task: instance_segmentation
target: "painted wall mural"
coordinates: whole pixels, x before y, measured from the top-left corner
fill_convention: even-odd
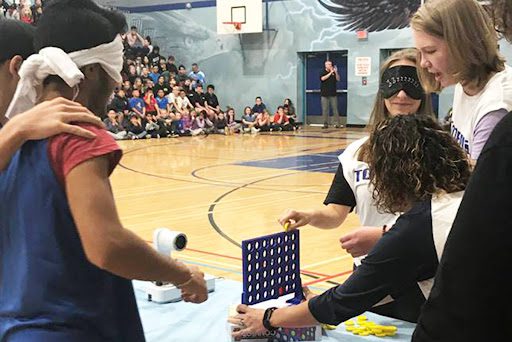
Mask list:
[[[365,29],[371,32],[382,31],[388,29],[401,29],[409,26],[410,17],[417,11],[421,4],[421,0],[392,0],[388,1],[376,0],[333,0],[329,1],[323,0],[318,0],[321,5],[329,11],[334,14],[336,19],[339,23],[338,25],[344,29],[352,31],[360,29]]]

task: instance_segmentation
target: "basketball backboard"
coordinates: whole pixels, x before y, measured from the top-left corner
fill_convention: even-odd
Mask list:
[[[263,0],[217,0],[217,34],[257,33],[263,31]]]

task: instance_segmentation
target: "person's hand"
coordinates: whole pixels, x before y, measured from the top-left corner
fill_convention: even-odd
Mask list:
[[[246,305],[238,305],[237,310],[238,314],[234,316],[229,317],[228,320],[231,324],[237,325],[240,329],[240,330],[233,332],[232,335],[235,340],[239,340],[246,336],[255,335],[261,335],[266,333],[267,329],[263,325],[263,319],[265,310],[251,308]]]
[[[67,133],[86,138],[92,139],[97,136],[90,131],[73,124],[73,122],[89,123],[99,127],[105,127],[98,116],[97,117],[85,107],[78,103],[60,97],[52,100],[43,102],[29,110],[16,116],[10,120],[14,127],[19,127],[20,133],[24,140],[39,140],[63,133]]]
[[[311,216],[309,213],[293,210],[288,208],[280,217],[278,220],[279,224],[283,226],[289,221],[290,223],[288,230],[292,230],[306,225],[311,222]]]
[[[361,227],[340,238],[341,247],[354,257],[358,257],[366,255],[373,248],[377,242],[382,236],[382,227]]]
[[[196,303],[196,304],[204,302],[208,299],[208,292],[204,275],[196,266],[188,266],[191,273],[191,279],[182,286],[180,288],[183,300],[186,302]]]

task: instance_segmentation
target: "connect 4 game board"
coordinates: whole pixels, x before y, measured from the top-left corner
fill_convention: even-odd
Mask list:
[[[284,232],[243,241],[242,246],[243,274],[243,291],[241,300],[243,304],[252,305],[279,298],[288,295],[294,296],[287,302],[291,305],[298,304],[304,299],[300,274],[300,237],[298,229],[290,232]],[[276,342],[287,341],[316,341],[321,339],[321,329],[318,325],[314,327],[290,329],[280,329],[273,335],[268,337],[268,341]]]

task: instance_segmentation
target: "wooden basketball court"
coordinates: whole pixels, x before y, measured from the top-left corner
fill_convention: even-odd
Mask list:
[[[123,224],[149,242],[152,238],[153,229],[166,227],[186,233],[189,239],[188,249],[173,255],[187,263],[197,265],[206,273],[235,280],[241,280],[241,251],[239,245],[242,240],[282,231],[282,227],[276,222],[279,216],[286,208],[301,209],[311,209],[322,206],[338,164],[337,155],[351,142],[365,136],[364,129],[333,129],[307,128],[296,133],[245,134],[232,136],[210,135],[206,137],[184,137],[173,139],[126,141],[119,142],[124,150],[124,157],[111,178],[114,192]],[[327,231],[305,226],[301,231],[301,263],[303,283],[318,291],[331,287],[335,283],[343,282],[352,272],[352,258],[340,248],[338,238],[359,224],[357,217],[352,213],[342,227]]]

